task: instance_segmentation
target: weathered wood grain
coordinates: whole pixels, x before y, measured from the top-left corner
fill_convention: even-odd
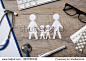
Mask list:
[[[59,1],[44,5],[28,9],[20,11],[19,11],[16,0],[3,0],[4,4],[7,10],[8,9],[16,12],[20,15],[17,17],[15,17],[14,31],[19,45],[20,47],[21,49],[21,46],[25,43],[27,43],[31,44],[31,45],[33,48],[32,52],[30,54],[31,57],[37,57],[39,54],[50,51],[59,47],[63,45],[66,45],[67,47],[67,49],[63,50],[52,55],[52,57],[85,57],[86,55],[86,49],[85,49],[83,54],[81,54],[75,51],[74,49],[74,45],[72,41],[70,40],[70,36],[84,26],[85,24],[80,22],[77,17],[71,17],[67,15],[63,12],[63,9],[65,5],[65,3],[69,3],[74,6],[85,12],[86,12],[86,0],[63,0]],[[39,40],[41,39],[35,40],[33,35],[32,39],[33,38],[34,39],[30,40],[28,38],[29,36],[27,31],[27,27],[30,22],[29,16],[30,14],[34,14],[38,17],[37,18],[35,21],[38,25],[38,26],[42,25],[46,26],[48,24],[51,26],[54,21],[53,18],[53,14],[57,13],[60,14],[60,20],[59,18],[60,23],[64,26],[64,29],[60,29],[62,37],[61,41],[58,37],[58,34],[55,40]],[[53,35],[53,30],[50,33],[52,38]],[[10,20],[11,19],[11,15],[9,15]],[[40,34],[40,32],[38,32],[38,37]],[[25,56],[25,55],[22,51],[23,56]]]

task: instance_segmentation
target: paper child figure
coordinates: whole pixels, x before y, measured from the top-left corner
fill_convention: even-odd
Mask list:
[[[48,25],[46,25],[46,29],[47,29],[45,33],[46,33],[46,40],[47,38],[48,36],[50,40],[51,39],[50,34],[50,26]]]
[[[37,17],[33,14],[31,14],[29,18],[30,18],[31,21],[28,26],[28,30],[30,27],[29,35],[29,39],[31,39],[32,34],[34,34],[36,39],[38,39],[36,28],[39,30],[39,29],[35,21],[34,21],[36,18]]]
[[[55,20],[50,29],[50,30],[53,29],[54,26],[54,30],[53,39],[55,39],[56,35],[57,32],[60,39],[62,38],[59,30],[60,26],[62,29],[63,27],[58,20],[59,18],[59,14],[54,14],[53,17],[54,21]]]
[[[42,39],[42,36],[44,40],[45,38],[45,34],[44,29],[44,25],[41,25],[40,28],[41,34],[40,35],[40,39]]]

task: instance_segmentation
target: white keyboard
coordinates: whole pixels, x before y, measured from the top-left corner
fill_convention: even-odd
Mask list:
[[[43,5],[43,4],[51,2],[57,1],[59,0],[17,0],[17,3],[20,11],[21,10],[28,8],[34,7],[39,5]]]

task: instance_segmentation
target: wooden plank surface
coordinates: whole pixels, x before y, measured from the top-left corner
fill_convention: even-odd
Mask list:
[[[53,57],[85,57],[86,55],[86,47],[84,50],[83,54],[81,54],[75,51],[74,48],[75,47],[73,43],[70,39],[70,36],[73,34],[85,25],[85,24],[80,22],[78,19],[78,17],[71,17],[65,14],[63,10],[63,9],[65,5],[65,3],[69,3],[74,6],[85,12],[86,12],[86,0],[62,0],[48,4],[32,8],[20,11],[19,12],[18,6],[16,0],[3,0],[4,4],[6,8],[6,9],[14,11],[18,13],[20,15],[17,17],[15,17],[14,31],[19,45],[20,47],[21,49],[21,47],[24,43],[28,43],[31,44],[32,48],[32,52],[30,54],[31,57],[37,57],[38,55],[43,53],[46,52],[50,51],[64,45],[68,46],[67,47],[67,49],[63,50],[52,55],[50,56]],[[49,40],[42,40],[44,39],[40,40],[41,39],[35,40],[34,36],[31,38],[34,38],[30,40],[28,39],[29,35],[27,29],[27,27],[30,22],[29,15],[31,14],[35,14],[37,17],[38,18],[34,21],[38,24],[39,28],[41,24],[42,25],[46,26],[48,24],[51,26],[54,21],[53,18],[53,14],[57,13],[60,14],[60,18],[59,20],[62,25],[64,28],[65,29],[60,29],[62,37],[61,41],[58,37],[58,34],[55,40],[51,39],[51,40],[47,39]],[[51,34],[51,38],[53,37],[53,30],[49,33]],[[38,37],[40,37],[40,32],[38,32]],[[22,54],[25,58],[25,55],[22,51]],[[9,15],[10,20],[11,19],[11,15]]]

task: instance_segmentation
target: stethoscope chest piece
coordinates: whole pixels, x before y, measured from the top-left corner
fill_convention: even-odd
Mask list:
[[[32,48],[30,44],[27,43],[23,45],[22,44],[21,48],[24,53],[26,53],[26,54],[31,52],[32,50]]]

